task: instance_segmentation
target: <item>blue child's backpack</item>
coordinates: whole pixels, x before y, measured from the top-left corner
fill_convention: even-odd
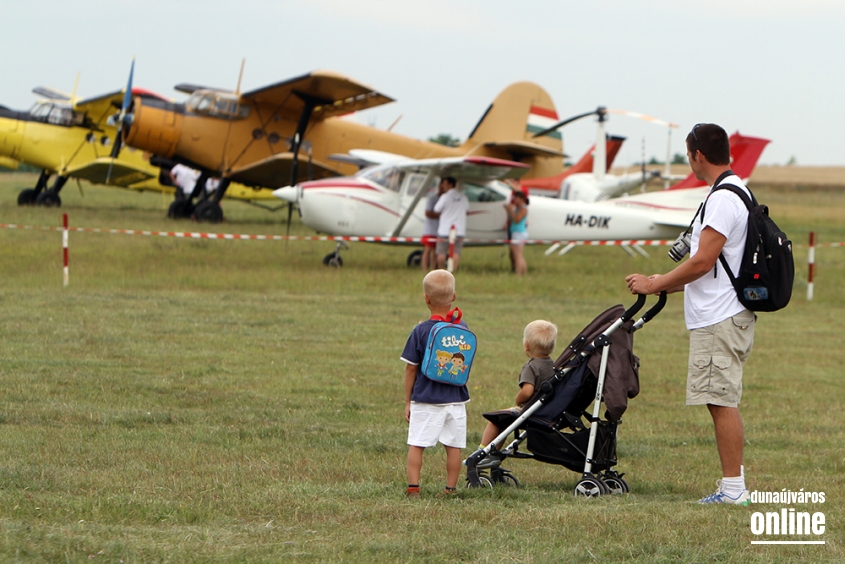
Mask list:
[[[448,320],[438,315],[430,318],[438,321],[431,329],[425,353],[421,366],[421,371],[425,376],[434,381],[446,384],[461,386],[465,385],[468,380],[471,367],[477,348],[477,338],[470,330],[459,324],[462,314],[460,309],[456,308],[448,313]]]

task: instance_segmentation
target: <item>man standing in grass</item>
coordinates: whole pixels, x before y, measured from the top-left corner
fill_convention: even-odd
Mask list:
[[[430,379],[421,373],[420,367],[423,360],[432,328],[438,319],[451,319],[450,307],[456,298],[454,275],[443,269],[429,272],[423,280],[424,299],[432,317],[418,324],[409,336],[401,357],[405,364],[405,419],[409,423],[407,468],[408,482],[407,497],[420,497],[420,478],[424,449],[442,443],[446,450],[446,494],[456,493],[461,466],[461,449],[466,446],[466,412],[465,405],[470,399],[466,385],[450,385]],[[460,325],[467,326],[462,320]]]
[[[733,272],[738,273],[745,245],[748,216],[747,208],[737,195],[728,190],[711,190],[703,207],[696,215],[693,226],[690,258],[666,274],[648,276],[633,274],[625,278],[628,286],[633,294],[685,291],[685,320],[690,333],[690,347],[686,399],[687,405],[707,405],[713,421],[723,477],[716,492],[701,499],[700,503],[725,503],[746,505],[750,499],[745,484],[743,466],[744,427],[738,406],[741,397],[743,367],[752,350],[756,316],[739,302],[734,288],[718,259],[722,253]],[[687,154],[692,171],[698,179],[713,187],[722,183],[733,184],[748,192],[741,180],[730,169],[730,148],[727,133],[716,124],[696,124],[686,138]]]

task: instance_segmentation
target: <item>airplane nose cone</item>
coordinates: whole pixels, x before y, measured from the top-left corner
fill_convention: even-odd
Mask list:
[[[298,199],[298,191],[296,186],[287,186],[272,191],[273,195],[281,199],[292,203],[296,203]]]

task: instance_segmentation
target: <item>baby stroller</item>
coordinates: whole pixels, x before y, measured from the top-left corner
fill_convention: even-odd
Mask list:
[[[636,303],[626,311],[621,304],[606,310],[589,324],[556,360],[554,378],[540,385],[539,389],[521,410],[485,413],[484,417],[496,424],[503,431],[490,443],[466,458],[468,487],[478,487],[496,484],[519,485],[518,481],[511,471],[501,466],[506,458],[525,458],[563,466],[582,475],[574,490],[576,496],[593,497],[610,493],[617,494],[626,493],[631,490],[621,474],[612,469],[617,465],[616,433],[629,398],[635,397],[639,391],[638,373],[639,361],[633,353],[633,334],[662,310],[666,302],[666,292],[660,294],[658,302],[636,322],[631,321],[645,304],[646,295],[639,295]],[[514,439],[500,450],[496,447],[512,434]],[[603,420],[599,415],[603,401],[607,408]],[[593,403],[592,414],[585,411]],[[524,442],[526,450],[519,450]]]

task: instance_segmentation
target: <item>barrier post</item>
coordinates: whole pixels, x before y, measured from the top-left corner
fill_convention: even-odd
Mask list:
[[[453,263],[454,247],[456,236],[456,226],[452,225],[450,229],[449,236],[449,247],[447,261],[446,265],[447,271],[452,272],[453,270]]]
[[[63,232],[62,236],[63,250],[63,287],[67,287],[69,283],[69,261],[68,238],[69,231],[68,226],[68,216],[65,212],[63,215]]]
[[[814,266],[815,244],[815,232],[809,232],[808,270],[807,301],[812,301],[814,288]]]

